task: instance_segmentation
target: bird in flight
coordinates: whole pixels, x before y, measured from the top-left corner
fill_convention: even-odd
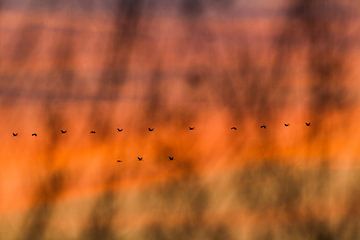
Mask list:
[[[121,128],[117,128],[118,133],[119,132],[122,132],[124,130]]]
[[[33,136],[37,137],[37,133],[32,133],[32,137]]]
[[[288,123],[285,123],[284,126],[287,127],[291,124]]]
[[[195,127],[189,127],[190,132],[191,131],[195,129]]]
[[[91,133],[89,134],[95,134],[97,132],[93,130],[89,132]]]
[[[64,130],[62,129],[60,130],[62,134],[66,134],[67,132],[67,130]]]
[[[138,160],[141,161],[142,161],[143,158],[142,157],[138,157]]]
[[[119,163],[123,161],[121,160],[117,160],[118,163],[119,161]]]
[[[15,137],[18,136],[18,133],[14,133],[13,131],[12,135]]]
[[[172,156],[168,156],[169,160],[174,160],[174,157]]]
[[[149,131],[151,132],[155,130],[155,128],[148,128],[148,132]]]
[[[266,129],[266,125],[261,125],[260,128]]]
[[[309,122],[305,122],[306,127],[307,126],[310,126],[311,123]]]
[[[237,128],[235,127],[231,127],[231,130],[237,130]]]

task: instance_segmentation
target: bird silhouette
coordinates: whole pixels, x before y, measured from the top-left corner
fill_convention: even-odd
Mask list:
[[[237,128],[235,127],[231,127],[231,130],[237,130]]]
[[[18,133],[13,133],[11,134],[15,137],[18,136]]]
[[[93,130],[89,132],[91,133],[89,134],[95,134],[97,132]]]
[[[138,160],[141,161],[142,161],[143,158],[142,157],[138,157]]]
[[[118,128],[117,129],[118,132],[122,132],[124,130],[121,128],[122,129]]]
[[[149,131],[151,132],[155,130],[155,128],[148,128],[148,132]]]
[[[37,137],[37,133],[32,133],[32,137],[33,136]]]
[[[67,132],[67,130],[64,130],[62,129],[60,130],[62,134],[68,133]]]
[[[174,157],[172,156],[168,156],[169,160],[174,160]]]
[[[189,129],[190,131],[195,129],[195,127],[189,127]]]
[[[266,125],[261,125],[260,128],[266,129]]]
[[[287,127],[291,124],[288,123],[285,123],[284,126]]]
[[[119,163],[123,161],[119,160],[117,160],[118,163],[119,161]]]
[[[312,124],[309,122],[305,122],[306,127],[307,126],[310,126]]]

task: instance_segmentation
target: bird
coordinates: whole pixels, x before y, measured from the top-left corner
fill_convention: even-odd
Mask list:
[[[142,157],[138,157],[138,160],[141,161],[142,161],[143,158]]]
[[[237,130],[237,128],[235,127],[231,127],[231,130]]]
[[[260,128],[262,128],[266,129],[266,125],[261,125]]]
[[[307,126],[310,126],[311,123],[309,122],[305,122],[306,127]]]
[[[95,134],[97,132],[93,130],[89,132],[91,133],[89,134]]]
[[[288,123],[285,123],[284,126],[287,127],[291,124]]]
[[[195,127],[189,127],[189,129],[190,131],[195,129]]]
[[[18,135],[18,133],[13,133],[15,132],[12,133],[13,137],[19,136]]]
[[[67,130],[64,130],[62,129],[60,130],[62,134],[68,133],[67,132]]]
[[[172,156],[168,156],[169,160],[174,160],[174,157]]]
[[[155,128],[148,128],[148,132],[149,130],[150,132],[155,130]]]
[[[119,163],[123,161],[119,160],[117,160],[118,163],[119,161]]]
[[[122,132],[124,130],[121,128],[117,128],[118,133],[119,132]]]
[[[32,133],[32,137],[33,136],[37,137],[37,133]]]

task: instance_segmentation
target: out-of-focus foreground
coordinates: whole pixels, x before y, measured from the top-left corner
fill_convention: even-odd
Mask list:
[[[160,239],[360,239],[360,170],[359,166],[360,148],[359,113],[360,65],[360,6],[357,0],[222,0],[105,0],[101,1],[87,0],[68,1],[0,0],[0,165],[0,239]],[[67,134],[61,134],[60,129],[67,129]],[[168,156],[175,156],[173,161],[168,161]],[[147,131],[148,127],[156,128],[151,132]],[[267,129],[258,128],[266,123]],[[229,130],[236,125],[237,131]],[[189,126],[196,128],[188,132]]]

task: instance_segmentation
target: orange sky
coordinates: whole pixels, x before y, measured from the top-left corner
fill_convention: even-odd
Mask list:
[[[127,80],[119,90],[120,94],[117,99],[107,99],[108,93],[97,95],[99,81],[108,69],[107,62],[113,35],[116,30],[112,18],[102,12],[91,15],[55,13],[40,11],[3,10],[0,19],[1,41],[0,45],[1,73],[3,79],[0,83],[1,116],[0,123],[0,162],[3,170],[0,176],[0,214],[11,220],[23,215],[34,203],[34,191],[55,172],[66,173],[66,188],[57,196],[56,201],[77,207],[82,204],[86,206],[105,189],[112,189],[117,193],[129,193],[129,199],[139,199],[141,194],[163,182],[179,178],[188,171],[196,173],[204,182],[226,181],[227,175],[247,163],[267,159],[304,168],[311,168],[324,159],[331,161],[336,172],[358,167],[359,147],[359,104],[357,99],[359,86],[359,46],[353,43],[359,36],[359,21],[353,21],[346,31],[352,41],[351,50],[345,55],[346,73],[342,75],[348,96],[353,101],[345,107],[315,112],[309,108],[311,101],[309,86],[313,78],[306,70],[308,47],[305,43],[295,50],[284,49],[286,74],[284,80],[288,88],[277,90],[275,84],[266,85],[270,93],[269,116],[258,112],[262,103],[260,94],[252,96],[246,81],[256,81],[257,85],[268,84],[277,55],[272,41],[286,24],[282,16],[265,16],[230,18],[202,17],[193,26],[198,34],[192,34],[190,28],[183,19],[169,15],[142,18],[138,27],[140,29],[127,62],[126,73]],[[70,45],[75,49],[69,58],[60,59],[56,54],[56,49],[60,44]],[[199,71],[201,76],[200,86],[190,86],[185,79],[190,71]],[[228,92],[221,93],[224,83],[238,74],[244,74],[230,84],[238,96],[229,96]],[[67,71],[73,71],[75,81],[72,86],[61,85],[62,74]],[[16,49],[23,47],[29,53],[29,58],[15,56]],[[129,219],[138,213],[136,204],[129,204]],[[109,175],[114,175],[115,180],[108,187],[103,179]],[[286,104],[279,106],[274,104],[287,93]],[[244,96],[260,103],[248,107]],[[241,102],[241,106],[226,105],[232,98]],[[157,96],[159,100],[154,103],[156,110],[151,110],[151,103]],[[62,136],[58,131],[64,127],[69,133]],[[259,129],[259,124],[267,124],[267,130]],[[196,126],[194,133],[187,130],[188,126]],[[166,160],[170,154],[176,158],[173,162]],[[155,72],[158,67],[161,71],[159,81]],[[149,133],[146,127],[155,127],[155,132]],[[98,133],[94,136],[88,134],[93,128]],[[126,129],[121,134],[115,130],[119,127]],[[11,136],[11,132],[20,132],[17,138]],[[38,132],[38,138],[31,137],[31,132]],[[237,126],[238,131],[230,131],[230,126]],[[251,68],[253,72],[248,74],[241,72]],[[305,127],[305,121],[311,121],[311,127]],[[139,162],[136,158],[141,155],[145,161]],[[238,59],[249,54],[249,60]],[[282,126],[286,122],[290,123],[289,129]],[[159,93],[151,96],[156,89]],[[116,58],[115,64],[122,61]],[[223,103],[222,98],[229,99]],[[118,158],[124,162],[117,163]]]

